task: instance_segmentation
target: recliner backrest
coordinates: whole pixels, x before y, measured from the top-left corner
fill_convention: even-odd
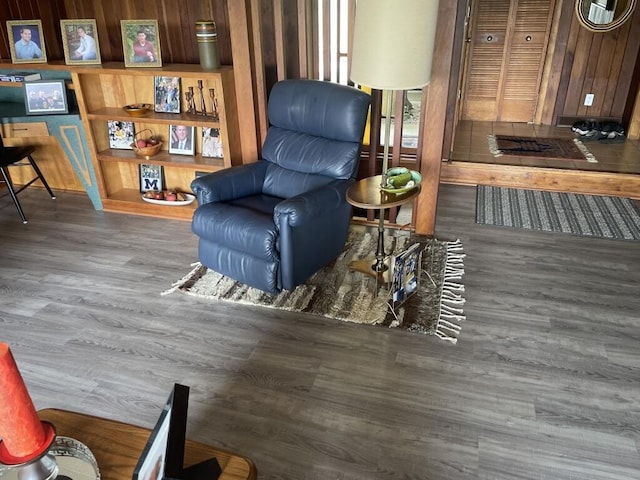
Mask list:
[[[268,109],[270,125],[263,147],[263,159],[273,164],[269,166],[262,193],[287,198],[338,179],[347,179],[355,177],[358,165],[362,139],[370,96],[352,87],[316,80],[287,80],[279,82],[274,86],[270,95]]]

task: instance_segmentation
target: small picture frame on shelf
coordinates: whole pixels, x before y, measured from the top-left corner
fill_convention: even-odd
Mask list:
[[[36,19],[34,20],[10,20],[6,22],[10,48],[11,58],[13,63],[46,63],[47,59],[41,20]]]
[[[180,100],[181,94],[180,81],[180,77],[155,76],[154,79],[155,94],[154,107],[155,112],[168,113],[180,113]]]
[[[169,137],[170,141],[169,148],[169,153],[172,154],[195,155],[195,127],[182,125],[170,125],[169,130]]]
[[[202,130],[202,156],[204,157],[223,158],[223,146],[219,128],[203,127]]]
[[[391,296],[391,306],[395,309],[416,293],[418,289],[421,271],[421,267],[422,249],[420,249],[420,243],[413,243],[400,252],[391,257],[392,279],[389,291]]]
[[[101,60],[98,39],[96,21],[95,19],[79,19],[75,20],[60,20],[65,59],[66,65],[79,64],[101,64]]]
[[[157,20],[121,20],[121,30],[123,43],[125,67],[161,67],[162,65],[158,24]]]
[[[135,139],[135,126],[134,122],[114,121],[108,120],[108,125],[109,145],[111,149],[124,149],[133,150],[132,145]]]
[[[23,83],[26,114],[31,115],[68,114],[68,106],[66,92],[65,81],[61,79],[59,80],[40,80]]]
[[[140,192],[144,193],[148,191],[163,191],[164,187],[163,176],[163,168],[161,165],[149,164],[139,164],[140,188]]]

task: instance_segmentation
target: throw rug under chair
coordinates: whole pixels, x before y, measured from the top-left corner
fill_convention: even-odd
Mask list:
[[[350,262],[371,256],[376,249],[377,231],[361,225],[355,225],[350,228],[348,240],[342,253],[338,258],[315,274],[304,284],[291,291],[284,291],[275,296],[247,286],[196,263],[192,265],[193,269],[161,295],[178,291],[205,301],[228,302],[313,314],[338,320],[371,325],[377,325],[430,335],[455,343],[460,333],[464,302],[463,293],[464,257],[463,248],[460,241],[449,242],[412,235],[404,231],[395,231],[394,235],[386,235],[386,251],[400,251],[407,246],[418,242],[422,251],[421,272],[416,293],[394,309],[388,288],[377,284],[375,278],[349,269]]]

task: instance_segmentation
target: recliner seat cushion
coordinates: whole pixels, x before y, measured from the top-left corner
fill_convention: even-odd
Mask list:
[[[192,232],[201,238],[210,240],[215,239],[216,245],[240,252],[249,253],[254,257],[267,261],[276,261],[280,258],[277,249],[278,232],[272,216],[232,204],[221,204],[214,203],[201,206],[195,211],[192,223]]]

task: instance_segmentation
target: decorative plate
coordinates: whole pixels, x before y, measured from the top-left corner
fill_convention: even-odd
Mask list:
[[[175,206],[183,206],[191,204],[195,199],[195,195],[184,193],[186,200],[182,201],[177,200],[177,201],[158,200],[150,198],[146,198],[143,194],[141,197],[145,202],[158,205]]]
[[[413,185],[406,186],[401,188],[387,187],[379,187],[384,191],[390,193],[403,193],[411,190],[419,186],[421,182],[422,178],[421,174],[418,171],[410,170],[411,175],[412,179]],[[401,167],[395,167],[387,170],[387,176],[393,176],[394,174]]]

